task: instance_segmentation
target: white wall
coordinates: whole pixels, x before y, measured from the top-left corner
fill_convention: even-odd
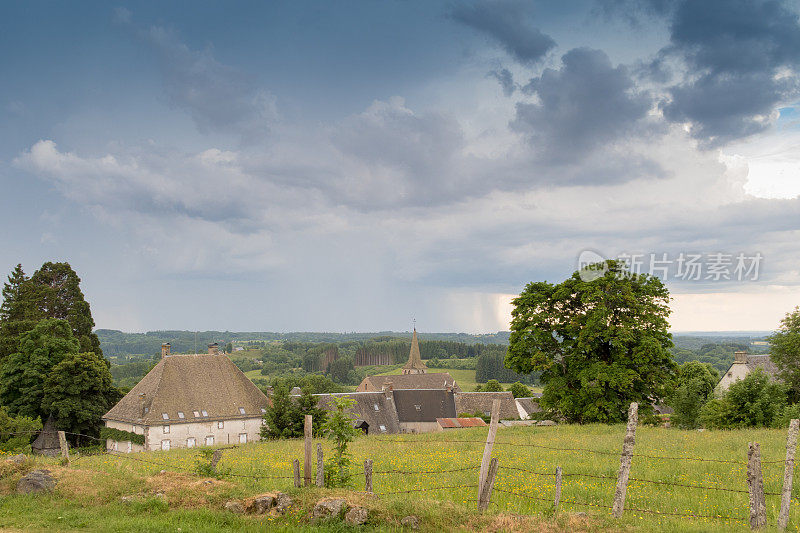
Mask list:
[[[105,426],[146,435],[145,448],[134,444],[130,451],[155,450],[162,450],[163,441],[169,441],[169,449],[186,448],[190,437],[195,439],[194,447],[204,446],[208,437],[213,437],[213,445],[227,444],[240,444],[240,435],[246,435],[246,442],[254,442],[260,439],[260,432],[262,425],[262,417],[253,418],[226,420],[222,421],[223,428],[218,427],[219,421],[190,422],[175,424],[168,424],[168,432],[165,425],[144,426],[108,420]],[[117,452],[128,452],[128,442],[117,442]],[[108,439],[107,448],[113,450],[114,441]]]

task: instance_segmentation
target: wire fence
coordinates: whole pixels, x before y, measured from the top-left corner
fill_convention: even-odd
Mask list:
[[[444,493],[473,495],[479,485],[475,483],[456,482],[452,475],[480,471],[481,465],[472,465],[454,468],[426,469],[386,468],[372,471],[370,461],[369,485],[371,489],[371,475],[411,477],[434,475],[442,476],[439,484],[414,486],[398,490],[392,490],[398,483],[386,483],[386,489],[372,492],[375,496],[384,497],[420,493]],[[607,511],[614,507],[595,501],[589,501],[573,497],[546,496],[512,488],[496,482],[492,489],[511,501],[545,502],[556,507],[560,505],[595,508]],[[609,485],[617,483],[619,477],[586,471],[564,471],[557,475],[554,471],[543,471],[505,463],[505,458],[496,471],[557,479],[559,496],[561,491],[561,479],[580,478],[596,480]],[[106,449],[106,440],[92,435],[64,431],[65,435],[95,442],[102,445],[102,451],[96,452],[125,460],[195,475],[196,469],[135,454],[127,453]],[[648,484],[656,486],[695,490],[701,492],[719,492],[750,495],[751,491],[740,487],[726,486],[720,481],[719,485],[683,482],[630,476],[628,482]],[[628,513],[642,513],[659,516],[720,521],[736,521],[747,522],[749,518],[722,513],[680,512],[676,509],[657,509],[645,507],[628,506],[623,510]],[[620,453],[585,447],[561,447],[528,442],[509,441],[501,439],[493,441],[498,447],[533,448],[554,452],[573,452],[614,457],[620,457]],[[686,461],[738,465],[748,465],[747,461],[724,458],[711,458],[631,453],[632,457],[649,460]],[[222,470],[218,473],[222,477],[256,480],[294,480],[297,485],[297,471],[289,475],[259,474],[249,474]],[[418,438],[397,438],[371,437],[376,441],[425,447],[428,443]],[[487,445],[484,440],[436,438],[436,444],[456,444]],[[32,439],[41,431],[3,432],[4,436],[28,436]],[[78,461],[93,455],[82,451],[72,459]],[[785,460],[764,460],[762,464],[785,464]],[[763,491],[764,496],[781,496],[781,492]],[[479,499],[459,497],[462,502],[475,502]],[[566,482],[563,489],[570,490],[570,484]],[[221,449],[232,449],[238,446],[229,446]]]

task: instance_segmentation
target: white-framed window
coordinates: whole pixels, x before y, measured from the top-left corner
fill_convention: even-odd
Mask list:
[[[149,413],[149,407],[145,407],[144,410],[145,415],[147,413]]]
[[[260,410],[262,414],[265,414],[266,413],[266,409],[262,408]]]
[[[177,414],[179,419],[184,419],[185,417],[184,412],[180,411],[178,411]]]
[[[206,410],[202,410],[201,412],[203,417],[208,417],[208,414]]]
[[[240,433],[239,436],[239,443],[247,443],[247,434],[245,433]]]
[[[168,425],[164,425],[163,428],[163,433],[166,434],[170,433],[170,426]]]
[[[194,437],[190,437],[188,438],[187,439],[187,448],[192,448],[196,446],[196,440]]]
[[[118,451],[118,442],[116,441],[112,441],[112,445],[111,447],[113,451]]]
[[[205,445],[208,446],[213,446],[214,444],[214,437],[212,436],[207,436],[205,439]]]
[[[196,410],[192,412],[194,413],[193,414],[195,418],[199,418],[200,416],[200,412]]]
[[[169,420],[169,416],[168,413],[162,413],[162,418],[165,420]]]
[[[161,441],[161,449],[165,451],[168,451],[170,448],[170,440],[166,439]]]
[[[246,414],[245,409],[244,407],[239,407],[239,413],[243,415]]]
[[[132,428],[132,432],[135,433],[136,433],[136,432],[138,428],[138,426],[137,425],[133,425]]]
[[[374,404],[374,409],[375,411],[379,411],[379,407],[377,403]]]
[[[381,432],[386,432],[386,428],[385,425],[379,425],[379,428]]]
[[[130,453],[132,452],[132,443],[133,442],[129,441],[127,443],[127,452]]]
[[[224,422],[222,421],[218,421],[217,426],[218,424],[218,429],[224,429]]]

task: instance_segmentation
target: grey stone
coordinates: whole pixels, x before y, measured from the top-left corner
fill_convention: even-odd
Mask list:
[[[263,514],[269,511],[276,503],[276,498],[271,495],[262,495],[254,498],[248,505],[246,509],[248,513],[255,514]]]
[[[316,503],[312,511],[312,519],[318,519],[338,516],[346,506],[346,500],[342,498],[327,498],[321,500]]]
[[[50,474],[50,470],[41,469],[32,471],[20,479],[16,486],[17,493],[22,494],[48,492],[54,488],[56,481]]]
[[[576,512],[571,514],[576,517],[584,517],[588,516],[586,512]]]
[[[137,501],[141,498],[140,497],[135,495],[129,495],[125,496],[123,496],[119,499],[123,502],[126,503]]]
[[[543,420],[541,421],[540,421],[535,425],[540,426],[553,426],[557,425],[556,422],[555,422],[551,420]]]
[[[293,501],[291,497],[284,493],[279,492],[276,497],[275,505],[274,509],[277,514],[283,514],[293,505]]]
[[[224,506],[225,510],[238,514],[244,513],[244,508],[241,502],[234,500],[226,502]]]
[[[417,530],[419,526],[419,518],[413,515],[409,515],[400,520],[403,527],[406,527]]]
[[[20,464],[24,463],[27,459],[27,457],[23,454],[17,454],[8,458],[7,460],[14,463],[15,464]]]
[[[353,507],[346,513],[345,518],[345,522],[349,525],[353,526],[362,525],[367,522],[368,516],[368,512],[366,508],[360,507]]]

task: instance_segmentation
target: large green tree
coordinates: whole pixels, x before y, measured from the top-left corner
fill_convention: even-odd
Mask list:
[[[619,261],[608,261],[595,267],[594,276],[587,276],[585,271],[576,271],[570,278],[559,284],[540,282],[529,283],[513,304],[510,341],[505,365],[524,375],[538,369],[543,387],[542,407],[559,411],[567,420],[575,422],[620,422],[626,419],[627,408],[631,402],[638,402],[646,412],[651,404],[665,396],[666,389],[677,369],[668,350],[672,345],[667,318],[670,312],[668,290],[657,277],[630,274]]]
[[[714,389],[719,380],[719,373],[711,364],[694,361],[689,361],[680,366],[675,389],[670,395],[669,404],[675,410],[670,420],[673,425],[686,428],[695,428],[699,426],[700,422],[699,416],[702,408],[708,400],[713,397]]]
[[[777,366],[780,378],[787,386],[792,400],[796,402],[800,401],[800,306],[785,316],[778,331],[767,339],[770,344],[770,357],[773,363]]]
[[[73,334],[80,343],[81,352],[92,352],[102,356],[99,339],[93,330],[95,324],[91,314],[90,307],[80,288],[80,278],[67,262],[47,262],[31,276],[29,282],[31,286],[30,297],[32,301],[36,319],[53,318],[67,320],[72,328]]]
[[[94,436],[102,424],[101,416],[119,399],[118,391],[113,385],[107,361],[103,357],[90,352],[69,353],[57,364],[52,369],[44,382],[42,406],[43,410],[55,417],[60,428],[76,433]]]
[[[77,354],[80,349],[80,344],[74,337],[69,323],[63,320],[48,319],[40,322],[30,331],[22,334],[19,344],[19,350],[9,356],[5,361],[0,372],[0,403],[6,407],[12,416],[23,416],[47,418],[49,411],[43,407],[44,387],[45,381],[54,367],[70,354]]]
[[[18,264],[8,277],[8,281],[4,285],[2,291],[3,302],[0,306],[0,363],[9,355],[17,351],[21,334],[32,329],[36,322],[32,317],[30,306],[30,300],[26,293],[31,289],[21,264]]]

